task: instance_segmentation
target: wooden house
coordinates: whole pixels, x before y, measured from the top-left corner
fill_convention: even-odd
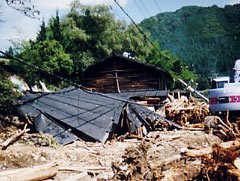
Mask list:
[[[119,54],[114,53],[104,59],[97,62],[93,65],[88,68],[84,73],[84,85],[89,88],[93,90],[105,93],[118,93],[134,91],[162,90],[168,90],[167,86],[172,82],[172,78],[169,73],[160,68],[147,64],[141,62],[131,58],[129,58]]]

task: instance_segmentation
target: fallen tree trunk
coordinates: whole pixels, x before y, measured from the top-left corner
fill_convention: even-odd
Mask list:
[[[50,164],[46,164],[44,165],[36,166],[32,167],[24,168],[17,169],[4,171],[0,172],[0,181],[39,181],[47,179],[52,178],[55,176],[56,176],[58,170],[57,165]]]

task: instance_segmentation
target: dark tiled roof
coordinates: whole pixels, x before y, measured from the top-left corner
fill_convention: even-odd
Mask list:
[[[132,96],[157,96],[161,94],[156,91],[136,92],[118,94],[106,94],[95,92],[86,91],[81,89],[70,88],[55,93],[39,94],[29,94],[22,98],[18,107],[18,111],[23,115],[28,115],[33,118],[37,131],[39,131],[53,135],[59,143],[66,144],[75,140],[76,136],[104,142],[109,138],[109,133],[115,132],[120,120],[123,108],[126,107],[128,119],[132,122],[129,131],[134,132],[138,126],[144,125],[151,130],[151,125],[156,119],[166,122],[167,120],[149,110],[143,106],[135,103],[129,100]],[[167,122],[171,124],[173,123]]]
[[[52,120],[56,120],[58,124],[63,125],[66,129],[70,129],[82,136],[90,137],[95,140],[104,141],[108,138],[108,134],[112,129],[114,124],[118,124],[123,105],[126,103],[118,100],[111,99],[105,96],[101,96],[101,93],[98,94],[84,91],[81,89],[71,89],[73,90],[64,91],[52,94],[40,95],[29,95],[23,99],[22,106],[19,107],[20,112],[36,117],[41,113],[50,116],[47,118],[52,118]],[[44,132],[52,134],[50,130],[45,130]],[[59,135],[57,132],[53,135]]]

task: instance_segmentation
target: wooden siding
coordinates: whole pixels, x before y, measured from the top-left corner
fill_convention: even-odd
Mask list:
[[[94,90],[102,92],[123,92],[127,91],[146,90],[166,90],[166,83],[164,75],[165,74],[140,64],[134,62],[128,61],[123,58],[116,57],[112,57],[110,61],[105,61],[96,65],[86,72],[84,76],[85,78],[84,80],[85,86]]]

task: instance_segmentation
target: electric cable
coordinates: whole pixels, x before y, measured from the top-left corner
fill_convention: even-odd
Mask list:
[[[141,12],[143,14],[144,18],[148,18],[147,17],[145,13],[142,9],[142,8],[138,3],[138,1],[136,1],[136,4],[138,8]]]
[[[113,0],[117,5],[123,12],[130,20],[138,30],[143,36],[145,40],[147,40],[158,52],[159,50],[158,46],[157,48],[156,46],[146,35],[143,31],[136,23],[133,19],[124,9],[118,2],[117,0]]]
[[[139,0],[140,4],[141,4],[143,8],[150,17],[151,15],[151,14],[148,10],[147,8],[142,1],[143,0]],[[138,0],[137,0],[137,1],[138,1]]]
[[[160,13],[161,11],[161,9],[157,1],[158,0],[153,0],[155,4],[159,11]]]

